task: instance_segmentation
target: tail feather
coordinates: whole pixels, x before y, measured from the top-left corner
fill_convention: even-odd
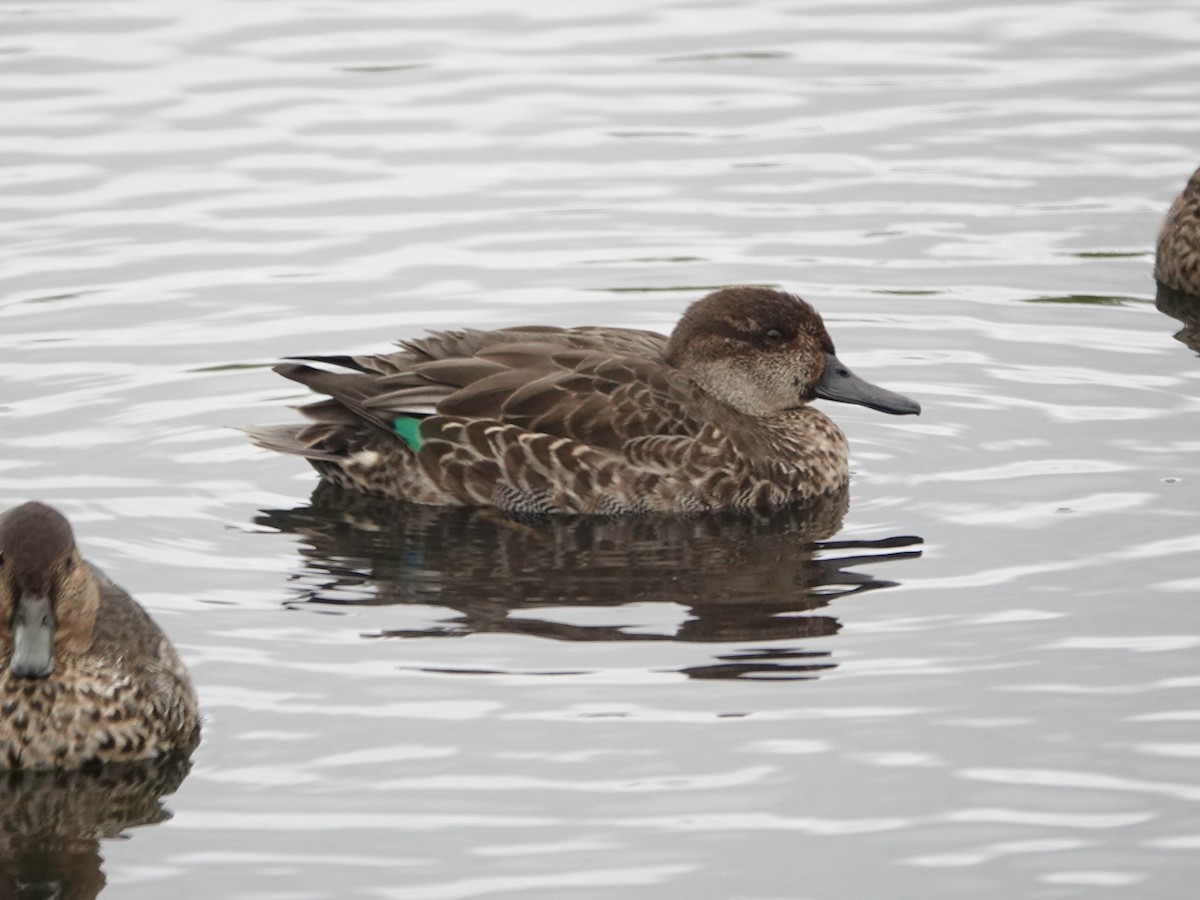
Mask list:
[[[361,372],[368,371],[356,357],[349,355],[310,355],[308,356],[300,356],[284,357],[286,361],[313,362],[333,365]]]
[[[294,408],[313,421],[326,425],[337,425],[354,427],[361,424],[361,418],[336,400],[327,399],[299,406]]]
[[[247,434],[256,445],[262,448],[282,453],[301,456],[311,460],[321,460],[336,462],[341,458],[339,454],[320,449],[304,438],[305,432],[309,430],[303,426],[287,425],[244,427],[237,429]]]
[[[295,363],[284,363],[275,366],[272,370],[284,377],[302,384],[314,391],[328,396],[364,420],[390,433],[392,427],[392,419],[383,417],[368,404],[376,391],[375,378],[370,375],[354,373],[334,373]]]

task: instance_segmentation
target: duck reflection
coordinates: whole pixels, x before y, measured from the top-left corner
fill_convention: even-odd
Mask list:
[[[1157,287],[1156,306],[1163,313],[1183,323],[1184,328],[1175,334],[1175,338],[1186,345],[1195,353],[1200,354],[1200,296],[1175,290],[1159,282]]]
[[[176,790],[191,767],[186,758],[168,757],[135,763],[118,763],[79,770],[22,770],[0,773],[0,898],[79,900],[97,897],[106,884],[100,852],[100,840],[120,837],[129,828],[161,822],[171,817],[159,801]]]
[[[479,633],[519,634],[563,641],[674,642],[732,644],[810,639],[835,634],[841,626],[833,616],[816,613],[837,598],[893,585],[856,568],[920,556],[920,538],[905,536],[873,541],[828,541],[839,529],[848,504],[845,492],[805,507],[756,516],[730,513],[687,517],[563,517],[518,521],[483,510],[428,507],[374,500],[323,484],[314,492],[309,505],[290,510],[264,510],[257,523],[302,536],[302,568],[293,577],[299,598],[290,605],[403,604],[438,606],[454,613],[429,628],[387,630],[370,636],[400,638],[459,637]],[[712,663],[682,671],[694,678],[806,678],[833,666],[827,651],[772,647],[741,648],[716,656]],[[638,624],[572,624],[529,613],[547,607],[618,609],[644,603],[678,604],[688,616],[668,633],[653,633]]]

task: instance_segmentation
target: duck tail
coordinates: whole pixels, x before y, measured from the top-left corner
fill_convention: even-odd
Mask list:
[[[262,448],[282,453],[301,456],[311,460],[321,460],[335,462],[341,460],[341,455],[321,448],[305,438],[306,426],[279,425],[274,426],[240,427],[236,429],[248,435],[254,444]]]

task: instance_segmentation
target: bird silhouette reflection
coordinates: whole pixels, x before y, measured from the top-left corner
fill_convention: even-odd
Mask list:
[[[1173,336],[1194,352],[1200,355],[1200,296],[1177,291],[1160,283],[1157,285],[1156,306],[1161,312],[1181,322],[1184,327]]]
[[[172,756],[145,762],[123,763],[65,771],[28,770],[0,772],[0,899],[41,900],[91,900],[99,895],[106,883],[100,851],[100,840],[123,837],[128,828],[157,823],[171,818],[160,799],[176,791],[191,767],[186,756]]]
[[[768,647],[730,647],[707,664],[681,670],[692,678],[809,678],[833,666],[828,651],[778,644],[833,635],[841,628],[836,618],[820,612],[836,599],[895,585],[858,569],[920,556],[920,537],[902,536],[866,541],[833,541],[848,505],[845,492],[805,507],[755,515],[724,513],[702,515],[607,518],[578,516],[519,521],[484,510],[429,507],[375,500],[322,484],[306,506],[289,510],[265,510],[255,522],[300,537],[301,568],[293,574],[294,607],[413,604],[443,608],[451,615],[428,627],[387,629],[367,636],[386,638],[460,637],[480,633],[516,634],[562,641],[684,642],[735,645],[770,643]],[[614,610],[644,603],[677,604],[687,617],[665,633],[656,633],[630,618],[629,624],[571,624],[535,615],[538,608],[589,607]]]

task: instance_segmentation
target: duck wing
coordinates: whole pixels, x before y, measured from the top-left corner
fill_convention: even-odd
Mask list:
[[[311,357],[277,366],[276,371],[326,396],[300,409],[313,424],[246,429],[260,446],[307,457],[324,477],[354,489],[422,502],[487,505],[528,512],[623,512],[652,502],[642,499],[657,476],[689,461],[724,418],[720,405],[662,358],[667,338],[650,332],[604,329],[523,329],[493,332],[445,332],[405,343],[397,353],[375,356]]]
[[[303,360],[340,367],[339,372],[295,362],[283,363],[274,370],[329,398],[301,409],[313,421],[332,426],[370,425],[395,434],[397,418],[441,416],[497,422],[617,451],[628,441],[645,435],[694,434],[700,427],[694,408],[702,404],[702,391],[662,360],[666,337],[652,332],[623,329],[520,328],[511,330],[442,332],[403,344],[403,350],[387,355],[307,357]]]

